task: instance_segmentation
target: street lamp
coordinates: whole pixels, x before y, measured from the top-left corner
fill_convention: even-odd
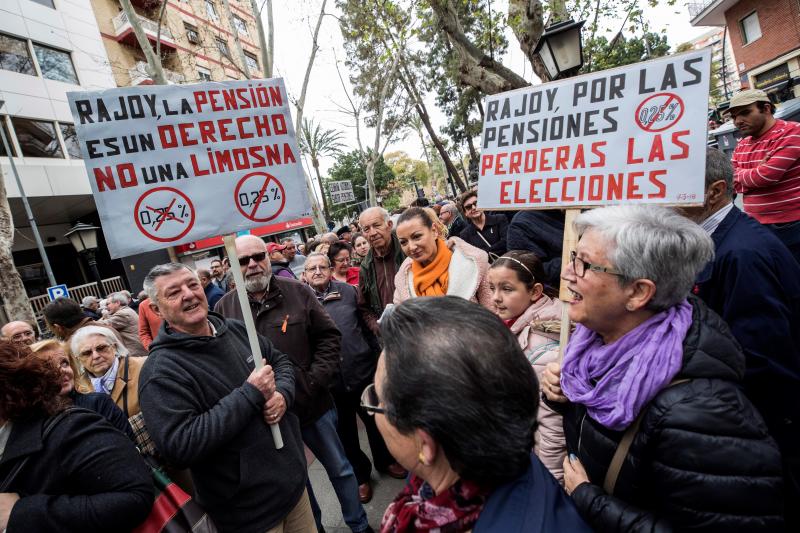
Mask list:
[[[106,295],[99,272],[97,268],[96,258],[97,240],[97,230],[101,228],[88,224],[78,222],[65,234],[75,249],[86,261],[98,286],[99,296],[103,299]]]
[[[540,58],[547,70],[551,80],[567,77],[571,76],[581,68],[583,64],[581,29],[586,21],[574,21],[570,19],[548,26],[540,38],[534,51]]]

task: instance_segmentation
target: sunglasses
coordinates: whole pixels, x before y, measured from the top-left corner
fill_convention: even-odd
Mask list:
[[[89,357],[95,352],[99,354],[105,354],[109,352],[113,346],[108,344],[99,344],[93,348],[90,348],[86,350],[82,351],[78,354],[78,357],[84,359]]]
[[[251,259],[258,263],[262,261],[266,258],[266,252],[262,252],[254,254],[247,256],[242,256],[238,257],[238,261],[241,266],[248,266]]]
[[[360,403],[361,407],[369,414],[374,416],[376,414],[386,414],[386,409],[379,407],[380,401],[377,395],[374,383],[372,383],[365,388],[361,396]]]
[[[473,202],[475,203],[465,204],[463,206],[464,211],[469,211],[477,207],[477,202]]]

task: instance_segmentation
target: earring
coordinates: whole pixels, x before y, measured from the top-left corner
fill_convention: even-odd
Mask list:
[[[420,451],[418,457],[419,462],[422,464],[422,465],[427,466],[426,458],[425,457],[422,451]]]

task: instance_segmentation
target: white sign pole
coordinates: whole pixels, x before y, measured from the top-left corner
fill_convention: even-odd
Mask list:
[[[236,292],[242,312],[243,319],[245,324],[251,351],[254,358],[255,368],[260,370],[264,365],[264,361],[262,356],[252,312],[249,305],[249,300],[246,291],[244,278],[239,267],[238,258],[235,248],[235,242],[236,234],[228,234],[223,237],[226,253],[231,264],[231,271],[235,280]],[[280,449],[284,446],[280,429],[277,424],[269,424],[272,434],[276,449]]]

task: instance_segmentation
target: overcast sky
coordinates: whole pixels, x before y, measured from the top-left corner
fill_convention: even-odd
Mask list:
[[[335,16],[324,16],[319,39],[320,49],[317,54],[307,92],[304,116],[315,120],[327,128],[341,131],[349,149],[357,148],[356,136],[351,117],[339,111],[337,105],[347,106],[347,100],[337,75],[335,66],[337,57],[347,82],[347,70],[343,63],[345,56],[334,0],[327,0],[326,12]],[[313,29],[323,0],[274,0],[273,13],[275,25],[275,75],[283,77],[290,95],[295,98],[299,97],[311,48]],[[666,31],[669,44],[673,48],[706,32],[709,28],[693,28],[689,23],[689,14],[684,6],[644,8],[644,21],[653,32]],[[533,81],[531,70],[514,37],[509,31],[509,51],[503,61],[507,66]],[[413,158],[424,159],[422,147],[416,134],[409,134],[405,140],[394,143],[387,151],[404,150]],[[445,123],[445,118],[436,108],[430,95],[426,100],[436,130]],[[619,30],[624,14],[618,20],[607,20],[600,26],[609,31],[609,39]],[[372,131],[361,126],[362,143],[372,144]],[[334,162],[331,158],[320,161],[323,176]],[[492,3],[495,10],[507,10],[507,3],[500,0]]]

